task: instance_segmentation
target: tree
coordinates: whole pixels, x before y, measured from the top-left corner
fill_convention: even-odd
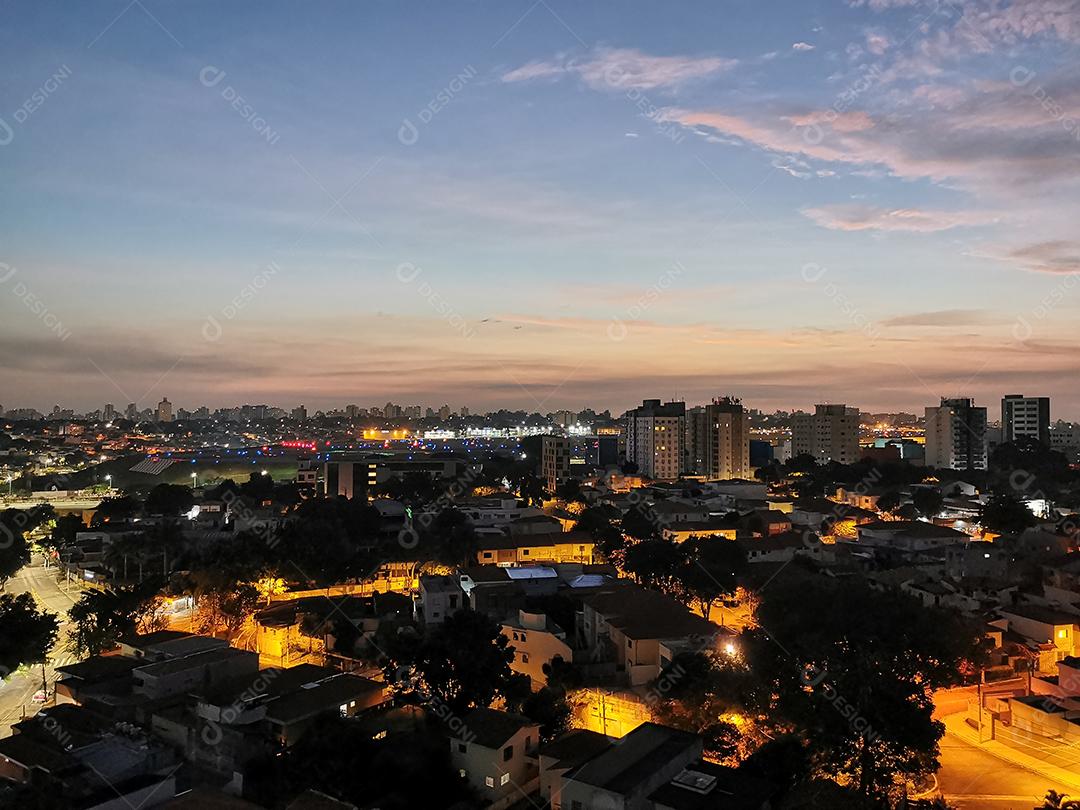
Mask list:
[[[698,602],[700,612],[706,620],[710,619],[712,606],[717,599],[734,594],[738,586],[738,579],[746,570],[746,554],[741,545],[732,539],[691,536],[682,545],[686,556],[680,578],[684,589]]]
[[[86,527],[80,515],[76,514],[68,514],[58,517],[48,538],[41,541],[41,545],[57,552],[61,549],[74,543],[78,532],[85,531]]]
[[[888,490],[877,498],[876,506],[879,512],[892,512],[903,503],[903,499],[899,491],[895,490]]]
[[[160,628],[158,581],[150,580],[138,586],[101,590],[86,590],[68,612],[73,627],[69,631],[68,649],[79,657],[96,655],[115,648],[121,639],[134,634]]]
[[[1034,515],[1020,499],[1005,493],[998,493],[991,496],[987,503],[982,506],[980,521],[984,529],[1003,534],[1021,533],[1026,529],[1035,525],[1037,521]]]
[[[20,510],[10,509],[0,513],[0,591],[4,588],[8,579],[13,576],[26,565],[30,563],[30,550],[24,532],[30,521],[29,517]]]
[[[744,632],[740,645],[752,672],[768,686],[768,711],[790,723],[808,741],[814,766],[822,775],[850,780],[867,801],[884,799],[898,777],[917,778],[937,769],[938,743],[944,731],[942,723],[932,720],[932,691],[962,682],[962,671],[982,658],[982,628],[953,612],[923,607],[919,601],[898,591],[876,592],[863,583],[845,581],[842,586],[807,578],[796,588],[771,588],[758,610],[760,629]]]
[[[251,795],[263,807],[283,806],[305,790],[313,789],[355,806],[375,806],[389,810],[407,810],[411,808],[474,807],[467,785],[451,767],[449,750],[444,737],[424,732],[393,734],[383,740],[373,740],[363,724],[349,718],[324,718],[317,728],[280,754],[256,761],[245,778],[245,795],[250,785]]]
[[[56,640],[59,624],[56,615],[39,610],[32,595],[26,592],[18,595],[0,594],[0,677],[6,676],[22,665],[44,663]]]
[[[200,633],[214,635],[224,630],[227,639],[233,638],[255,611],[259,602],[259,594],[255,587],[247,583],[235,582],[230,586],[206,592],[198,597],[196,623]]]
[[[449,617],[418,643],[409,661],[404,662],[412,665],[420,679],[422,691],[460,715],[472,708],[489,706],[498,695],[513,694],[513,673],[509,665],[513,658],[513,651],[499,625],[485,615],[471,610],[460,610]]]
[[[524,501],[526,506],[538,505],[542,504],[546,493],[542,482],[531,471],[524,475],[519,484],[519,488],[520,498]]]
[[[91,525],[99,526],[105,523],[121,523],[127,521],[138,513],[140,505],[132,496],[126,494],[102,500],[94,514]]]
[[[535,692],[531,692],[522,703],[521,712],[527,717],[540,725],[540,733],[541,739],[547,741],[555,738],[567,730],[572,712],[564,691],[549,687],[545,687]]]
[[[912,503],[921,515],[928,518],[932,518],[940,512],[944,502],[944,497],[938,488],[926,487],[920,487],[915,489],[912,495]]]
[[[559,484],[556,490],[557,497],[562,500],[569,503],[573,502],[586,503],[581,488],[581,483],[578,479],[570,478]]]
[[[665,540],[644,540],[629,546],[625,554],[624,569],[634,577],[641,585],[657,590],[681,600],[687,600],[687,594],[683,579],[688,569],[688,559],[687,550],[680,544]]]
[[[170,518],[177,518],[182,514],[190,511],[194,503],[194,496],[191,488],[187,486],[162,483],[151,489],[146,499],[145,505],[146,513],[153,515],[160,515]]]
[[[638,540],[647,540],[659,537],[659,529],[657,520],[649,515],[646,509],[640,504],[634,504],[622,515],[621,526],[623,533]]]

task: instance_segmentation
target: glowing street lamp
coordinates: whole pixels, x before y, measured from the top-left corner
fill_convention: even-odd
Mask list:
[[[111,489],[111,482],[112,478],[111,474],[106,474],[108,475],[105,475],[104,479],[106,483],[107,487]]]
[[[193,483],[192,485],[193,489],[198,487],[197,486],[197,474],[196,472],[192,472],[190,477],[192,478]]]
[[[12,488],[13,478],[10,474],[7,477],[7,482],[9,486],[9,498],[12,494]]]

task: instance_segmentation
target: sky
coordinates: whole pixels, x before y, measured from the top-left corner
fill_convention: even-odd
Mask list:
[[[1002,394],[1050,395],[1054,418],[1080,418],[1080,0],[603,1],[315,2],[176,0],[0,1],[0,403],[5,407],[152,407],[163,395],[182,408],[261,402],[312,409],[393,402],[541,411],[590,407],[620,411],[653,396],[701,402],[726,393],[765,411],[841,401],[868,410],[921,410],[944,396],[972,396],[996,418]]]

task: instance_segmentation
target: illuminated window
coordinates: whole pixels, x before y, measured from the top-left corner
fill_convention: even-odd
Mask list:
[[[494,788],[494,778],[490,776],[485,777],[485,785],[490,788]]]
[[[1063,629],[1058,630],[1057,634],[1059,639],[1065,639],[1067,636],[1067,630],[1063,628]]]
[[[500,779],[500,785],[504,786],[508,783],[510,779],[510,775],[508,773],[504,773]]]

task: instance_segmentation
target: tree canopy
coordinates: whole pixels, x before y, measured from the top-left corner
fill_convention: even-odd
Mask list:
[[[39,663],[45,661],[56,640],[59,624],[56,615],[39,610],[32,595],[28,593],[0,595],[0,678],[5,676],[20,666]]]

